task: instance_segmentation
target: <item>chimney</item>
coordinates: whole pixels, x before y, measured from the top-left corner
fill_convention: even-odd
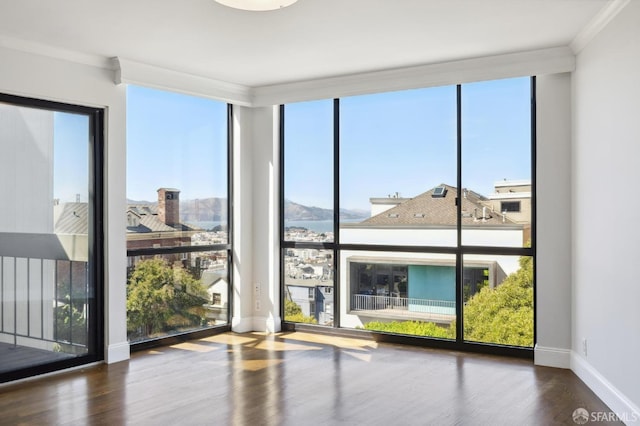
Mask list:
[[[174,226],[180,224],[179,205],[179,195],[180,191],[176,189],[166,188],[160,188],[158,191],[158,219],[169,226]]]

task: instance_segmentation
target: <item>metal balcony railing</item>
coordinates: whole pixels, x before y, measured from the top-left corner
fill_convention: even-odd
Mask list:
[[[57,352],[63,352],[78,355],[86,352],[88,345],[88,331],[87,324],[89,300],[88,283],[88,264],[84,261],[66,260],[0,255],[0,342]]]
[[[351,306],[351,311],[369,311],[394,309],[407,311],[448,315],[455,314],[455,301],[437,300],[389,296],[365,295],[358,294],[352,295]]]

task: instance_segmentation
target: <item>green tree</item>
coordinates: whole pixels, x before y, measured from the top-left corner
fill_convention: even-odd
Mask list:
[[[464,328],[465,340],[517,346],[533,347],[533,261],[531,257],[521,257],[519,261],[520,269],[509,275],[500,285],[493,289],[486,287],[472,297],[465,307],[464,314],[465,321]],[[456,327],[454,322],[451,327]]]
[[[165,332],[182,327],[190,327],[202,325],[205,320],[206,310],[203,305],[207,302],[207,292],[203,285],[182,267],[174,268],[162,259],[148,259],[138,263],[129,278],[127,288],[127,313],[128,329],[130,336],[150,336],[154,334]]]
[[[78,345],[87,345],[87,336],[86,319],[82,312],[72,305],[70,295],[65,295],[65,304],[55,307],[54,311],[56,319],[55,323],[56,327],[56,340],[60,343],[69,342]]]
[[[294,302],[288,299],[285,299],[285,320],[292,322],[317,324],[317,320],[313,317],[304,315],[300,306]]]
[[[396,321],[388,322],[372,321],[364,324],[364,329],[369,330],[378,331],[401,334],[424,336],[453,339],[455,336],[455,326],[452,328],[439,326],[433,322],[415,321]]]

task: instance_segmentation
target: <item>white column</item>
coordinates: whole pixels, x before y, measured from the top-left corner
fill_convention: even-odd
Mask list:
[[[537,233],[536,282],[537,287],[536,312],[537,338],[535,350],[535,364],[564,368],[569,368],[571,351],[571,75],[567,73],[537,77],[537,150],[536,193],[537,206],[536,229]]]
[[[280,330],[279,302],[280,296],[279,273],[278,187],[279,129],[278,107],[264,107],[258,108],[234,107],[234,282],[234,309],[232,327],[234,331],[242,332],[251,330],[273,332]]]

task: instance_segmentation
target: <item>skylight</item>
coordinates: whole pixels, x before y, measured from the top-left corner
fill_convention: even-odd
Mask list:
[[[441,186],[434,188],[432,196],[434,198],[444,198],[446,195],[447,190],[444,186]]]

